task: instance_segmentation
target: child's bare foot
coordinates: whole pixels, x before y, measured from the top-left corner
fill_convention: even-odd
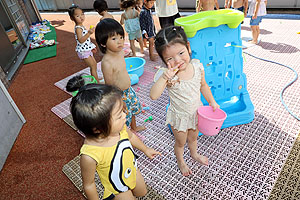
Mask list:
[[[138,126],[133,129],[132,127],[132,131],[134,132],[137,132],[145,130],[147,128],[144,126]]]
[[[259,42],[252,40],[248,42],[252,44],[257,44]]]
[[[152,61],[156,61],[158,55],[159,54],[155,53],[151,55],[150,56],[150,60]]]
[[[178,166],[183,176],[187,176],[191,174],[192,174],[192,172],[186,164],[185,162],[181,162],[180,164],[178,161]]]
[[[196,155],[191,155],[192,158],[197,161],[201,164],[204,165],[208,165],[208,158],[205,156],[201,155],[197,153]]]

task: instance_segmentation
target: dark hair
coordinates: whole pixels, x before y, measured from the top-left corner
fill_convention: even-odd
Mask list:
[[[76,76],[68,81],[67,87],[68,91],[73,91],[79,88],[79,90],[76,96],[72,98],[70,106],[70,110],[73,118],[74,123],[79,130],[84,133],[86,137],[92,138],[99,137],[99,135],[106,137],[110,134],[111,126],[110,128],[111,113],[113,108],[117,102],[122,102],[122,91],[114,86],[101,84],[89,84],[85,85],[82,76]]]
[[[136,0],[121,0],[120,3],[120,7],[121,9],[125,9],[136,5],[137,4]]]
[[[98,23],[96,27],[95,32],[96,41],[102,53],[106,53],[106,45],[108,38],[113,36],[116,35],[120,35],[124,37],[124,30],[120,23],[117,21],[113,19],[109,18],[105,18]]]
[[[95,0],[93,4],[93,8],[100,14],[101,12],[106,11],[108,10],[108,6],[106,1],[104,0]]]
[[[73,3],[71,7],[69,7],[68,12],[69,15],[72,20],[74,20],[74,13],[76,9],[78,9],[82,10],[78,5],[74,4]]]
[[[187,37],[182,27],[178,26],[170,26],[160,30],[157,34],[155,38],[155,48],[157,52],[161,59],[165,62],[162,55],[164,50],[168,47],[174,44],[179,43],[185,45],[188,49],[188,42]]]

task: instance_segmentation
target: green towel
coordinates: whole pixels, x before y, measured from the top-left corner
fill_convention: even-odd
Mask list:
[[[55,45],[34,49],[29,50],[27,55],[24,61],[24,64],[26,64],[34,62],[48,58],[56,56],[57,52],[56,47],[56,43]],[[47,26],[49,26],[51,31],[51,32],[45,34],[44,39],[47,40],[55,40],[56,42],[56,33],[55,28],[48,23]]]

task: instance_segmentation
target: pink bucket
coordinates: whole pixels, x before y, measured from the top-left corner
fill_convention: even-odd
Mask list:
[[[221,128],[223,123],[227,116],[227,115],[224,111],[220,109],[216,109],[214,112],[213,109],[211,106],[200,106],[202,107],[198,108],[198,128],[200,132],[204,135],[211,136],[217,135]]]

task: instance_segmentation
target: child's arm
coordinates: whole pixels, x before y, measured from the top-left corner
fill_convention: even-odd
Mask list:
[[[111,63],[110,63],[106,61],[102,61],[101,66],[101,68],[103,75],[105,83],[105,84],[114,85],[114,78],[113,80],[114,71],[112,66]]]
[[[225,3],[224,8],[231,8],[232,2],[232,0],[225,0]]]
[[[124,16],[124,12],[121,16],[120,23],[122,26],[124,23],[124,19],[125,21]]]
[[[259,8],[261,0],[256,0],[256,3],[254,13],[252,17],[252,19],[256,19],[257,17],[257,15]]]
[[[90,157],[86,155],[81,155],[80,160],[80,164],[82,180],[83,180],[83,188],[89,200],[99,200],[99,198],[94,179],[95,177],[96,166],[97,164],[95,160]]]
[[[83,34],[82,36],[83,30],[80,28],[76,28],[76,31],[75,29],[77,37],[77,38],[80,43],[84,43],[90,36],[90,35],[94,33],[95,29],[95,27],[93,28],[88,30],[88,33],[83,36]]]
[[[129,137],[129,140],[133,147],[137,148],[138,149],[144,153],[145,155],[151,159],[152,159],[157,155],[161,155],[161,153],[153,149],[146,146],[136,135],[132,133],[130,129],[127,128],[127,132]]]
[[[247,17],[248,5],[248,0],[244,0],[244,5],[243,3],[244,9],[244,17]]]
[[[148,26],[147,20],[145,16],[145,12],[141,11],[139,17],[141,31],[143,35],[147,38],[148,38],[146,30],[147,30],[147,24]]]
[[[215,6],[218,11],[219,9],[219,7],[218,0],[215,0]]]
[[[202,1],[201,0],[197,0],[198,2],[196,9],[196,12],[200,12],[202,9]]]
[[[164,75],[162,75],[154,84],[151,88],[150,93],[150,98],[153,100],[155,100],[159,98],[163,92],[165,88],[167,85],[167,79],[164,78]]]
[[[220,107],[216,102],[207,83],[206,82],[205,78],[205,74],[204,70],[201,70],[201,86],[200,90],[202,94],[209,104],[209,105],[213,107],[213,110],[217,109],[215,108],[220,108]]]
[[[159,98],[168,84],[168,81],[172,79],[176,74],[178,70],[178,66],[172,67],[168,62],[167,64],[168,68],[159,78],[154,84],[151,88],[150,93],[150,98],[153,100],[155,100]]]

